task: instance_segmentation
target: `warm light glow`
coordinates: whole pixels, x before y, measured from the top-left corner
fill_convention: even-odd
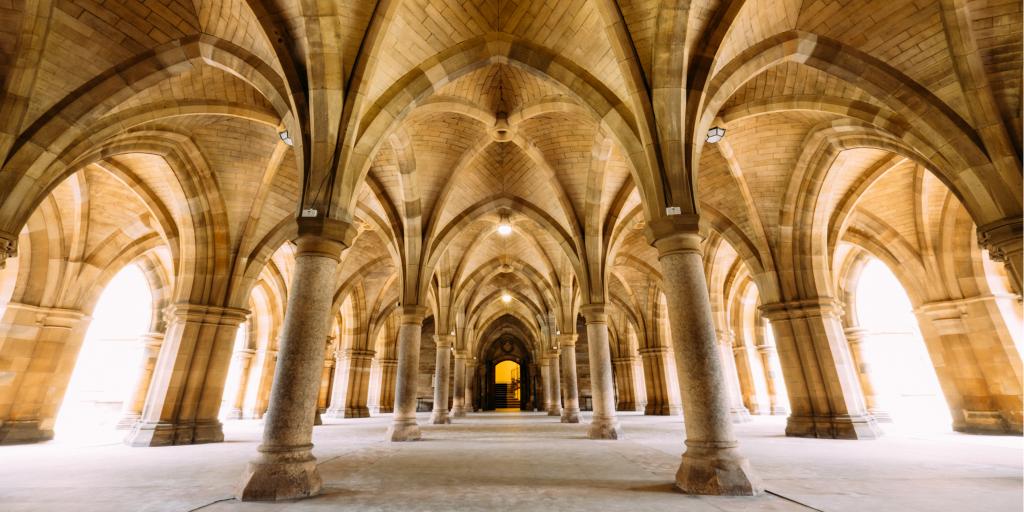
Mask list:
[[[506,220],[502,220],[498,226],[497,231],[501,236],[507,236],[511,234],[513,230],[511,224]]]
[[[501,295],[501,298],[502,302],[506,303],[506,304],[511,302],[512,298],[510,294],[506,292]]]

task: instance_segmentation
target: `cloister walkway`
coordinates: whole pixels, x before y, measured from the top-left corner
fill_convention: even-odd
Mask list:
[[[230,498],[242,467],[255,452],[262,426],[256,421],[227,421],[225,443],[161,448],[131,448],[122,445],[56,441],[40,445],[0,447],[0,508],[8,512],[55,510],[97,511],[178,512],[349,510],[432,510],[689,511],[803,510],[852,511],[970,510],[984,498],[987,511],[1018,510],[1022,499],[1022,438],[951,434],[908,435],[896,432],[876,441],[848,441],[784,438],[782,417],[756,417],[753,422],[737,426],[741,444],[771,493],[755,498],[695,497],[675,493],[670,487],[682,447],[682,421],[678,418],[622,414],[627,440],[593,441],[585,438],[589,413],[581,424],[567,425],[541,413],[476,413],[445,426],[428,425],[426,413],[420,419],[425,440],[411,443],[389,443],[382,440],[391,417],[347,420],[328,419],[313,432],[325,492],[317,498],[283,504],[240,503]]]

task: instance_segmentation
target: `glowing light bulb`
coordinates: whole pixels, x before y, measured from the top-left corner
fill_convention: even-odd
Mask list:
[[[511,225],[507,220],[503,220],[498,226],[497,231],[500,235],[504,236],[508,236],[512,233],[513,229]]]
[[[512,298],[510,294],[506,292],[501,295],[501,300],[506,304],[511,302]]]

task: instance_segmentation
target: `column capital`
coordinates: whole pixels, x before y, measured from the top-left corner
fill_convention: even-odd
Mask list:
[[[864,328],[854,326],[856,327],[849,327],[844,329],[844,333],[847,339],[848,343],[855,344],[863,342],[867,334],[868,330]]]
[[[612,363],[619,364],[628,364],[630,365],[635,364],[636,360],[634,356],[621,356],[619,357],[612,358]]]
[[[72,328],[80,322],[89,318],[85,313],[79,310],[55,307],[46,307],[14,302],[11,302],[6,305],[6,311],[17,314],[19,323],[25,325],[30,322],[40,326]]]
[[[380,359],[379,358],[378,363],[381,367],[396,367],[398,363],[397,359]]]
[[[642,355],[640,356],[659,354],[666,354],[670,352],[670,347],[666,346],[656,346],[652,347],[642,347],[637,350]]]
[[[580,311],[584,318],[587,324],[606,324],[607,320],[606,305],[603,303],[591,303],[591,304],[580,305]]]
[[[687,214],[662,217],[647,224],[646,233],[648,242],[658,250],[660,257],[677,253],[695,253],[702,254],[702,242],[704,237],[700,234],[699,225],[699,216],[695,214]]]
[[[1014,254],[1020,254],[1024,245],[1024,222],[1019,215],[986,224],[977,228],[978,239],[979,245],[987,249],[992,260],[996,261],[1005,262],[1007,258]]]
[[[404,305],[399,307],[401,318],[401,324],[413,324],[421,326],[426,315],[427,311],[427,307],[416,305]]]
[[[455,340],[455,336],[447,334],[434,334],[434,340],[436,345],[439,349],[446,348],[451,348],[454,344]]]
[[[577,334],[561,334],[554,337],[557,342],[559,347],[575,347],[578,336]]]
[[[358,233],[357,227],[352,223],[336,219],[320,217],[312,218],[305,218],[301,217],[296,219],[298,236],[295,241],[299,248],[298,254],[303,253],[303,245],[299,240],[306,240],[308,249],[313,252],[323,251],[323,255],[339,259],[341,252],[351,246]],[[325,244],[318,247],[317,244]]]
[[[772,321],[821,316],[826,317],[843,317],[844,309],[841,303],[832,297],[820,297],[815,299],[789,301],[765,304],[760,307],[763,316]]]
[[[182,321],[217,325],[238,326],[249,317],[250,311],[245,309],[195,304],[180,302],[169,305],[165,310],[165,314],[168,319],[177,319]]]
[[[462,360],[464,361],[470,359],[472,357],[467,350],[454,350],[454,358],[457,360]]]

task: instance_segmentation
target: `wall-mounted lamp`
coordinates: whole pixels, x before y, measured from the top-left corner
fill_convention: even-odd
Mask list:
[[[725,129],[717,126],[711,128],[708,132],[705,140],[709,143],[716,143],[720,141],[724,138],[725,133]]]

